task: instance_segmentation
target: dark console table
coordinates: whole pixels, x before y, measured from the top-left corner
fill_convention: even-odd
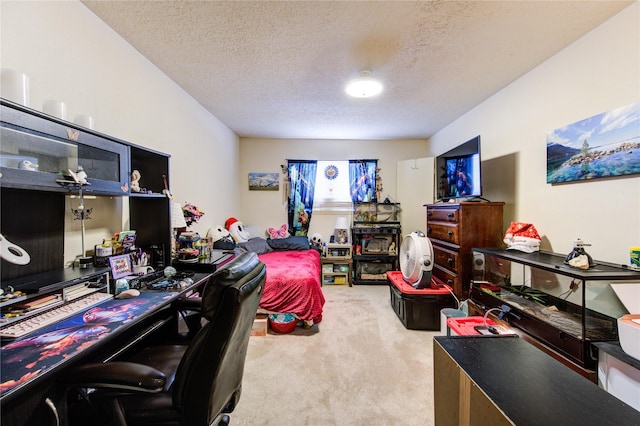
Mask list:
[[[532,345],[516,337],[462,337],[449,337],[439,336],[434,338],[434,400],[436,425],[549,425],[553,424],[572,425],[640,425],[640,412],[616,398]]]

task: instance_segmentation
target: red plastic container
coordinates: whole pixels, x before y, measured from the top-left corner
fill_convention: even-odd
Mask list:
[[[477,335],[482,334],[473,327],[484,325],[484,320],[483,316],[472,316],[470,317],[453,317],[447,319],[447,325],[451,331],[451,335],[466,336]],[[487,326],[495,326],[497,325],[494,321],[487,317]]]
[[[273,314],[269,316],[269,324],[272,330],[276,333],[282,334],[286,334],[290,333],[294,331],[297,325],[297,319],[293,315],[289,314]]]
[[[451,289],[442,283],[441,288],[435,288],[416,289],[403,279],[403,274],[399,271],[387,271],[387,280],[389,285],[391,305],[405,328],[415,330],[440,330],[440,310],[446,308],[451,308],[455,306],[455,300],[451,294]]]

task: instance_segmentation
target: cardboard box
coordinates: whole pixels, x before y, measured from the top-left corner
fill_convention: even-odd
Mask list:
[[[624,315],[617,320],[620,345],[625,353],[634,358],[640,360],[640,283],[632,283],[616,284],[612,283],[611,286],[618,297],[630,314]]]
[[[251,336],[266,336],[268,328],[268,316],[265,314],[257,314],[253,322],[251,332]]]
[[[334,279],[334,283],[337,284],[346,284],[347,281],[345,276],[336,276]]]

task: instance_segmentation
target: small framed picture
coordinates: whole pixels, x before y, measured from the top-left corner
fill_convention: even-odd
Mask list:
[[[249,173],[248,178],[249,186],[249,190],[256,190],[279,191],[279,173],[257,173]]]
[[[122,255],[112,256],[109,258],[109,262],[111,270],[111,274],[113,279],[118,279],[130,275],[132,275],[133,271],[132,265],[131,258],[129,254],[124,254]]]

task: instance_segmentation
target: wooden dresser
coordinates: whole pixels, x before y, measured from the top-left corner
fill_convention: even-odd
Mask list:
[[[458,203],[426,204],[426,224],[427,234],[433,246],[435,261],[433,274],[452,287],[457,297],[462,300],[468,298],[470,285],[473,275],[474,264],[471,248],[476,247],[503,247],[503,202],[462,202]]]

